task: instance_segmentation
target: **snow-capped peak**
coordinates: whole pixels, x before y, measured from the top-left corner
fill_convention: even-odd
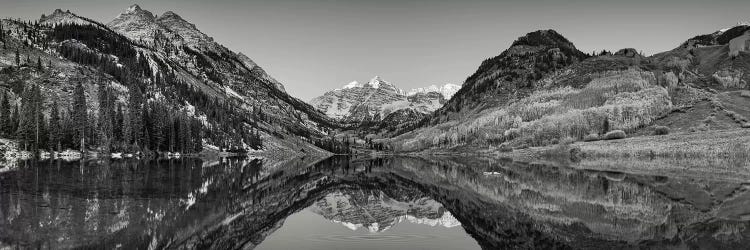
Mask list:
[[[399,94],[403,95],[403,90],[401,90],[397,88],[392,84],[384,80],[380,77],[379,76],[375,76],[365,84],[362,84],[357,81],[353,81],[345,85],[344,85],[342,89],[364,88],[368,88],[379,89],[383,87],[386,87],[386,89],[390,89],[394,91]]]
[[[376,76],[370,80],[367,85],[373,88],[379,88],[381,84],[389,84],[389,83],[383,80],[378,76]]]
[[[358,81],[353,81],[349,83],[344,86],[343,89],[349,89],[357,87],[361,87],[361,86]]]
[[[127,10],[126,8],[126,13],[131,13],[135,12],[140,11],[142,10],[138,4],[135,4],[131,5]]]
[[[433,85],[427,86],[429,87],[416,88],[411,90],[407,92],[407,96],[411,96],[419,93],[423,93],[436,92],[441,93],[446,99],[450,99],[461,87],[461,85],[452,84],[448,83],[450,84],[445,84],[441,86]]]

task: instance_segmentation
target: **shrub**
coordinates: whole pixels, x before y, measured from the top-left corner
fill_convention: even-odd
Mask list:
[[[746,90],[744,90],[740,92],[740,96],[750,98],[750,91]]]
[[[512,152],[513,150],[514,149],[507,144],[502,144],[501,146],[500,144],[499,151],[502,152]]]
[[[574,138],[570,137],[566,137],[564,138],[559,140],[559,144],[571,144],[575,142],[576,140]]]
[[[665,135],[669,134],[669,128],[665,126],[656,126],[654,130],[653,135]]]
[[[744,123],[740,126],[743,128],[750,128],[750,122],[745,122],[747,123]]]
[[[593,134],[589,134],[583,137],[585,138],[583,140],[587,142],[592,141],[598,141],[600,139],[599,136],[595,133],[591,133]]]
[[[626,134],[624,131],[620,130],[614,130],[609,132],[604,135],[604,139],[607,140],[621,139],[626,138]]]

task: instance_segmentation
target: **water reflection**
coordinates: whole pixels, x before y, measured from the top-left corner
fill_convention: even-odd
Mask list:
[[[54,161],[18,163],[17,168],[0,174],[0,246],[16,246],[26,248],[65,248],[86,247],[109,248],[253,248],[274,237],[283,237],[301,221],[311,228],[325,228],[332,225],[344,231],[318,233],[317,239],[328,239],[331,247],[346,239],[351,246],[379,246],[375,239],[400,236],[407,245],[425,241],[445,230],[447,236],[473,240],[462,244],[487,249],[510,248],[741,248],[750,242],[750,195],[748,183],[736,178],[682,174],[678,176],[656,176],[643,173],[630,174],[602,169],[588,170],[520,163],[502,159],[456,158],[423,159],[402,157],[367,159],[337,157],[326,159],[295,159],[282,162],[256,159],[238,159],[219,161],[206,161],[194,159],[69,163]],[[414,231],[400,231],[412,227]]]

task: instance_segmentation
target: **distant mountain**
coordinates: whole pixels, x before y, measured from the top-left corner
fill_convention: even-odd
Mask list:
[[[412,223],[433,226],[453,227],[460,226],[460,222],[455,218],[439,203],[427,197],[416,198],[412,197],[389,197],[381,191],[370,192],[362,190],[343,190],[328,194],[323,198],[315,202],[311,210],[327,219],[340,224],[352,230],[364,228],[371,232],[383,232],[405,221]]]
[[[427,87],[417,88],[407,91],[406,95],[410,96],[414,95],[418,93],[425,93],[436,92],[442,94],[445,99],[448,100],[461,88],[461,85],[452,84],[448,83],[441,86],[431,85]]]
[[[339,89],[332,90],[319,97],[314,98],[309,102],[316,108],[330,117],[346,123],[378,122],[384,119],[389,115],[399,110],[410,109],[422,114],[427,114],[442,106],[460,86],[448,84],[439,87],[434,85],[426,88],[422,88],[405,91],[386,81],[377,76],[366,83],[352,82]]]
[[[97,120],[99,111],[98,86],[106,79],[103,89],[111,89],[117,101],[112,108],[129,112],[127,101],[135,89],[144,94],[145,104],[157,103],[176,114],[183,112],[203,122],[205,145],[246,148],[255,129],[267,140],[266,148],[312,152],[323,152],[306,142],[326,135],[329,129],[338,126],[329,118],[308,104],[288,95],[282,85],[244,54],[236,53],[217,43],[194,25],[171,10],[158,16],[133,4],[106,25],[68,11],[56,10],[48,15],[43,15],[38,24],[7,19],[2,20],[4,49],[0,54],[1,82],[26,83],[15,86],[0,86],[0,92],[7,92],[14,103],[18,103],[23,90],[31,86],[40,86],[45,97],[43,111],[49,114],[53,101],[58,101],[64,111],[71,107],[73,90],[76,83],[83,83],[89,111]],[[15,64],[16,50],[22,59],[20,65]],[[167,148],[168,141],[159,141],[156,145]],[[42,62],[48,68],[34,67],[37,61]],[[150,128],[149,133],[158,128]]]

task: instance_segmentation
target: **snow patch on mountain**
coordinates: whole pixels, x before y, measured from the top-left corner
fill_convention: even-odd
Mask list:
[[[354,231],[364,228],[373,233],[385,231],[400,223],[406,222],[430,226],[440,226],[448,228],[460,226],[460,222],[438,202],[429,198],[419,198],[401,201],[387,196],[382,192],[368,192],[348,190],[334,192],[329,194],[317,201],[310,208],[312,212],[318,214],[331,221],[342,225]]]
[[[228,86],[225,86],[225,91],[228,95],[233,96],[240,99],[243,99],[243,96],[239,94],[232,89]]]
[[[414,89],[407,92],[384,80],[380,76],[376,76],[364,84],[354,80],[340,88],[330,91],[319,97],[314,98],[309,102],[316,108],[330,117],[350,121],[359,122],[372,119],[376,120],[381,119],[394,112],[404,109],[413,109],[420,113],[429,113],[441,107],[447,99],[460,89],[460,85],[450,84],[439,86],[434,85],[423,88]]]
[[[376,76],[370,80],[367,84],[367,86],[374,88],[379,88],[381,84],[389,84],[389,83],[383,80],[378,76]]]
[[[427,87],[418,88],[412,89],[406,92],[406,95],[410,96],[414,95],[418,93],[422,93],[437,92],[443,95],[445,99],[450,99],[461,87],[461,85],[452,84],[448,83],[440,86],[435,85],[431,85]]]
[[[343,89],[349,89],[358,87],[362,87],[362,85],[360,85],[360,83],[356,81],[353,81],[348,84],[344,86],[343,85]],[[338,90],[340,89],[335,89]]]

